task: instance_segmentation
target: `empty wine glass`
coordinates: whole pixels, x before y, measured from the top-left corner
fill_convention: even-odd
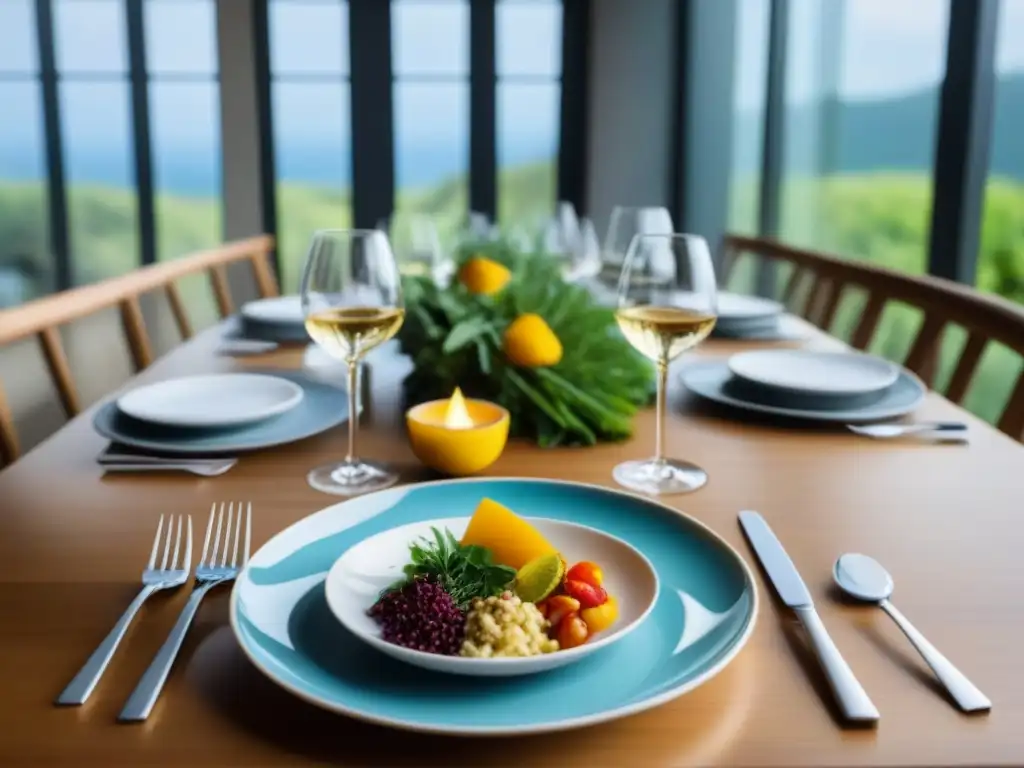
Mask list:
[[[323,492],[347,496],[383,489],[396,483],[398,475],[383,464],[361,460],[356,456],[357,404],[359,362],[369,351],[387,341],[397,333],[404,319],[404,304],[398,267],[386,234],[376,230],[321,230],[314,234],[305,263],[301,283],[301,299],[307,331],[313,340],[330,355],[346,362],[348,381],[348,449],[344,460],[314,468],[306,477],[311,486]]]
[[[598,275],[602,266],[600,245],[594,225],[590,219],[585,218],[580,221],[579,236],[572,257],[572,266],[568,278],[573,281],[588,280]]]
[[[603,272],[609,281],[616,281],[620,274],[629,248],[637,235],[656,234],[668,235],[674,231],[671,215],[665,207],[638,207],[616,206],[611,215],[603,249]]]
[[[418,212],[393,214],[390,223],[390,238],[402,276],[431,276],[438,285],[445,284],[452,270],[450,260],[444,251],[435,221],[431,216]]]
[[[654,362],[657,370],[656,443],[653,458],[623,462],[614,468],[613,476],[619,484],[631,489],[654,495],[674,494],[696,490],[707,482],[707,474],[703,469],[689,462],[665,457],[664,445],[667,376],[669,363],[685,351],[698,345],[711,333],[717,318],[716,284],[710,251],[705,240],[699,236],[683,234],[654,235],[643,234],[635,236],[627,252],[618,287],[617,322],[628,342],[643,355]]]

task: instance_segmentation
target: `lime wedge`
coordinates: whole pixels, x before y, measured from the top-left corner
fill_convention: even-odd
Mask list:
[[[515,582],[515,594],[525,602],[539,602],[552,593],[561,583],[565,573],[565,563],[557,552],[536,557],[525,564],[517,572]]]

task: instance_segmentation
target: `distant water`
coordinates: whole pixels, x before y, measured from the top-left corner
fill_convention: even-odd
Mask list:
[[[219,196],[221,185],[221,170],[218,151],[206,145],[154,154],[154,179],[158,190],[189,196]],[[341,189],[349,187],[351,182],[351,160],[348,152],[331,145],[290,145],[277,152],[275,160],[280,181],[313,184]],[[468,170],[468,147],[438,146],[401,146],[396,161],[396,186],[430,187]],[[131,148],[97,147],[86,153],[78,152],[65,160],[65,173],[69,183],[88,183],[131,188],[135,183]],[[45,177],[45,159],[36,147],[0,146],[0,179],[19,181],[35,180]],[[553,150],[535,141],[510,148],[502,160],[513,166],[550,158]]]

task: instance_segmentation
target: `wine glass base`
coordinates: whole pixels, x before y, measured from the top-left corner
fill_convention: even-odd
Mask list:
[[[306,479],[312,488],[325,493],[341,496],[353,496],[385,489],[395,484],[399,478],[398,474],[382,464],[359,460],[352,462],[342,462],[319,466],[309,472]]]
[[[660,464],[653,459],[625,461],[613,468],[613,478],[625,488],[651,495],[668,495],[692,492],[704,486],[708,479],[707,473],[697,465],[680,460],[666,459]]]

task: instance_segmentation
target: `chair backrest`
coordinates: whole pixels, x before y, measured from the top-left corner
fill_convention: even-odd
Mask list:
[[[990,341],[999,342],[1024,357],[1024,308],[1000,297],[985,294],[964,285],[935,277],[909,274],[820,252],[796,248],[769,239],[727,235],[723,242],[723,284],[727,284],[740,259],[747,253],[771,262],[789,263],[793,267],[779,297],[803,317],[826,331],[830,330],[846,289],[853,287],[865,291],[867,298],[852,333],[849,344],[858,349],[866,349],[871,343],[888,302],[900,302],[920,309],[925,317],[902,363],[930,386],[934,386],[940,349],[944,333],[951,324],[966,329],[967,338],[944,395],[953,402],[961,403],[978,368],[982,355]],[[1024,375],[1023,371],[1016,379],[1010,396],[997,421],[999,429],[1020,442],[1024,437]]]
[[[64,412],[69,419],[81,410],[80,400],[59,333],[60,326],[109,308],[118,306],[129,353],[136,371],[146,368],[153,360],[152,346],[139,301],[140,296],[158,290],[163,290],[181,338],[186,339],[192,335],[192,328],[176,280],[205,271],[208,277],[221,318],[235,312],[228,281],[227,266],[247,260],[251,265],[260,297],[278,295],[278,286],[268,258],[275,242],[268,236],[257,236],[140,269],[118,277],[51,295],[10,309],[0,310],[0,347],[31,337],[37,338]],[[0,381],[0,468],[16,460],[21,453],[12,413]]]

